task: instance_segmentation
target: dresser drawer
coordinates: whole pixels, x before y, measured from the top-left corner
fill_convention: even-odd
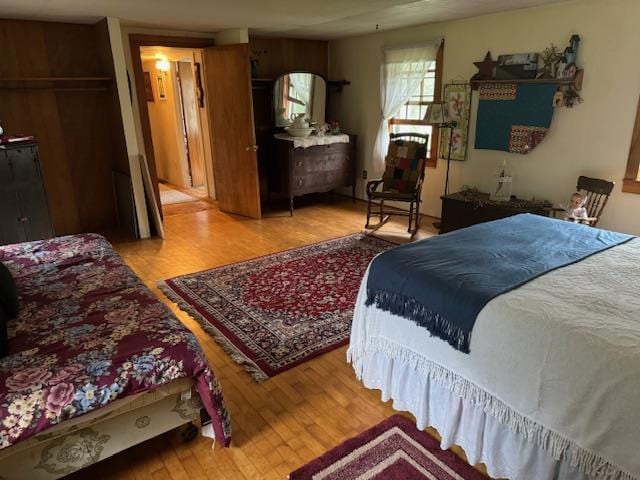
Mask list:
[[[322,172],[328,170],[338,170],[343,168],[351,163],[349,144],[333,144],[331,145],[310,147],[306,149],[299,148],[294,150],[292,158],[292,170],[295,175],[316,172]]]
[[[344,169],[337,169],[320,172],[295,175],[292,178],[292,191],[294,195],[302,195],[308,193],[329,191],[333,189],[350,185],[350,175],[348,170]]]

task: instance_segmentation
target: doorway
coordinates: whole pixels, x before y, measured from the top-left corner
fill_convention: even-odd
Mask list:
[[[204,93],[200,77],[201,49],[161,47],[163,46],[140,46],[140,53],[149,123],[153,147],[161,208],[165,214],[169,205],[215,199],[215,185],[213,177],[213,160],[210,147],[210,135],[206,111],[203,99]]]
[[[159,55],[165,54],[169,65],[162,65],[167,72],[172,70],[172,65],[179,71],[179,65],[173,63],[167,52],[187,49],[193,53],[196,81],[201,78],[201,89],[205,100],[198,105],[203,138],[208,136],[209,141],[204,141],[207,194],[210,198],[215,198],[217,206],[221,212],[253,218],[261,218],[261,213],[256,141],[254,125],[250,68],[250,49],[247,43],[217,46],[211,46],[211,40],[197,37],[173,37],[135,34],[129,36],[132,58],[132,65],[145,154],[141,158],[143,173],[148,166],[148,191],[155,206],[160,204],[159,177],[149,115],[148,89],[158,88],[165,92],[168,75],[160,76],[161,80],[150,81],[152,87],[146,88],[141,53],[146,46],[160,49]],[[182,162],[182,175],[187,164]],[[196,63],[200,63],[200,78]],[[156,215],[163,214],[156,209]]]

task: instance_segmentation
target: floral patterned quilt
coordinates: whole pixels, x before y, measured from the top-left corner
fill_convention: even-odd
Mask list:
[[[0,359],[0,449],[9,447],[65,420],[85,414],[126,396],[150,390],[181,377],[193,378],[202,401],[212,420],[216,438],[227,446],[230,441],[230,422],[219,384],[211,370],[195,337],[152,293],[123,261],[103,237],[92,233],[0,247],[0,259],[11,271],[18,285],[20,310],[18,319],[8,322],[9,356]]]

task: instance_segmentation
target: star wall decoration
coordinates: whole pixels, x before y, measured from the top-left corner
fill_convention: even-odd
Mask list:
[[[483,61],[477,62],[473,62],[476,67],[478,68],[478,72],[470,80],[489,80],[494,78],[494,71],[497,65],[498,65],[498,61],[494,61],[490,51],[488,51]]]

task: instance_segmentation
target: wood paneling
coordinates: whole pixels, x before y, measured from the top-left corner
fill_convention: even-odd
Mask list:
[[[81,25],[62,23],[9,20],[0,20],[0,43],[3,53],[0,62],[0,113],[5,131],[11,134],[33,134],[39,142],[41,159],[54,229],[57,235],[87,231],[100,231],[112,228],[117,223],[112,182],[112,170],[116,168],[128,174],[128,162],[125,151],[121,147],[123,134],[119,111],[115,109],[117,98],[114,85],[109,80],[112,75],[112,64],[107,30],[96,25]]]
[[[211,132],[211,145],[214,161],[214,177],[216,185],[216,196],[221,210],[254,218],[260,218],[261,212],[256,140],[254,126],[252,95],[249,58],[249,46],[245,44],[239,44],[205,48],[203,52],[204,68],[204,81],[207,93],[207,107]]]
[[[258,37],[251,36],[250,43],[252,57],[258,61],[258,73],[257,77],[273,79],[282,74],[293,71],[307,71],[321,75],[326,78],[328,77],[328,42],[316,40]]]

